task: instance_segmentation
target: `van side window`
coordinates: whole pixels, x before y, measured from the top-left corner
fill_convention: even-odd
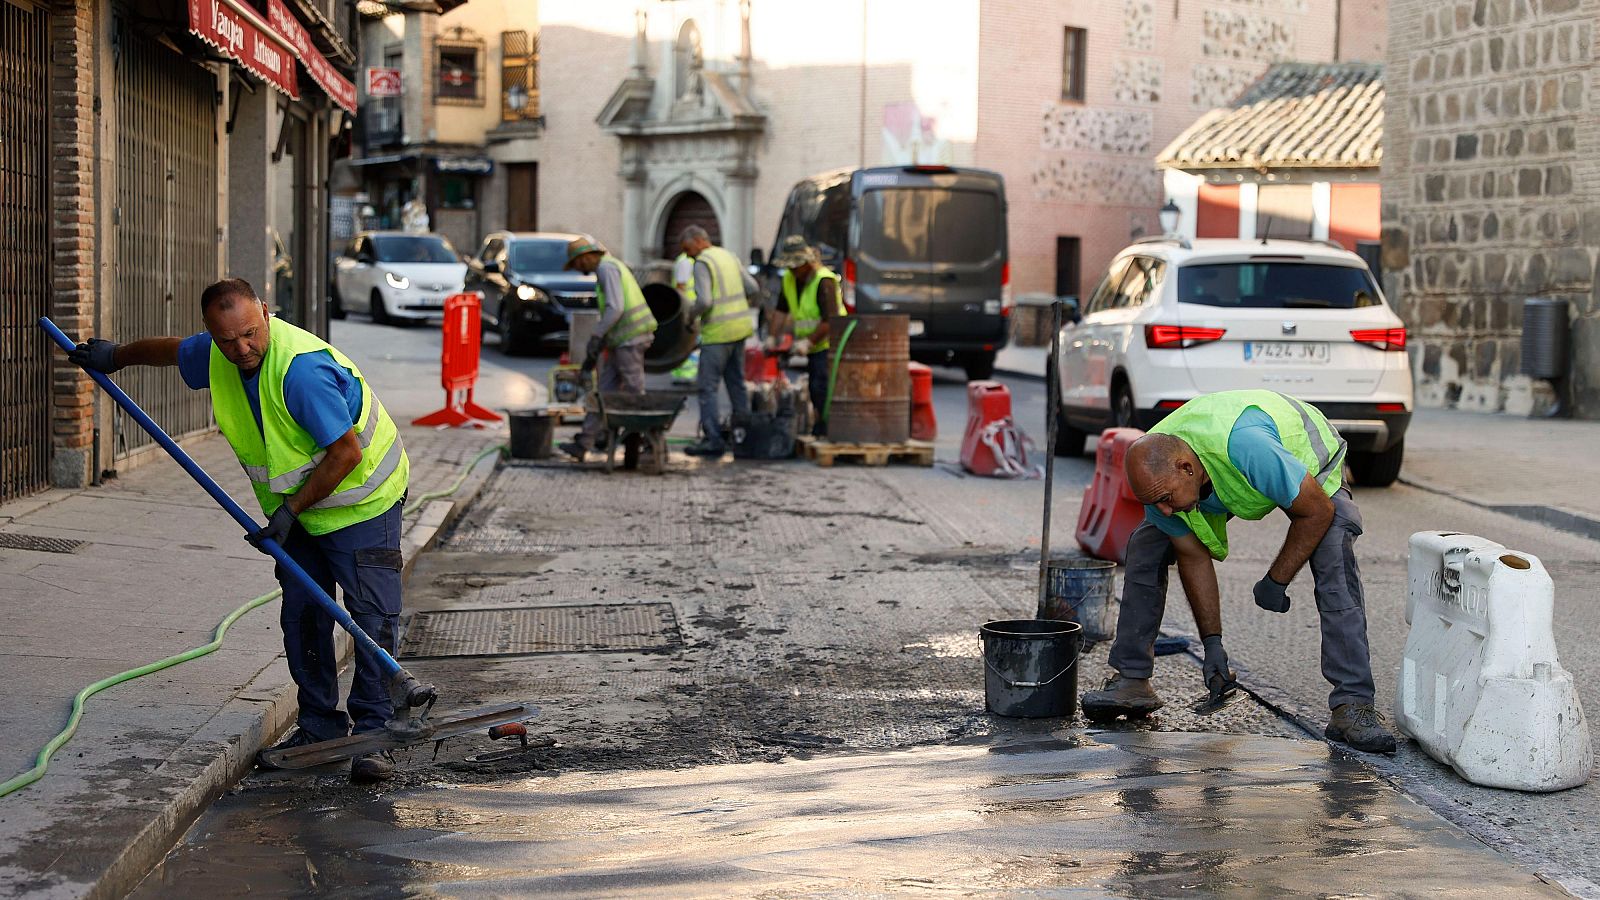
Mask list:
[[[1084,311],[1085,317],[1114,307],[1121,283],[1131,266],[1132,260],[1125,258],[1114,263],[1093,293]]]
[[[847,241],[850,207],[850,182],[844,181],[823,192],[821,205],[816,218],[811,242],[816,245],[824,258],[836,257],[843,254]]]
[[[1156,285],[1160,282],[1166,266],[1164,261],[1148,257],[1133,257],[1125,278],[1119,289],[1115,307],[1139,307],[1147,301]]]

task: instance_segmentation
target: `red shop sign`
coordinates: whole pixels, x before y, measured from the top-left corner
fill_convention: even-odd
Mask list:
[[[322,53],[315,48],[310,35],[281,0],[268,0],[268,20],[272,29],[287,38],[295,53],[313,80],[317,82],[337,105],[354,115],[357,111],[355,84],[338,73]]]
[[[188,0],[190,32],[231,57],[247,70],[293,99],[299,98],[293,51],[287,40],[275,32],[255,13],[235,0]]]

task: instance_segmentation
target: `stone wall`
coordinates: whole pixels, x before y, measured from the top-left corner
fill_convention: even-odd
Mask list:
[[[1600,306],[1596,300],[1595,258],[1600,248],[1600,166],[1594,159],[1600,127],[1593,114],[1594,31],[1600,0],[1393,0],[1390,11],[1383,202],[1385,289],[1412,332],[1411,350],[1420,405],[1527,414],[1541,410],[1556,398],[1549,385],[1520,375],[1521,303],[1527,296],[1564,297],[1573,306],[1573,377],[1566,389],[1578,415],[1600,418]]]

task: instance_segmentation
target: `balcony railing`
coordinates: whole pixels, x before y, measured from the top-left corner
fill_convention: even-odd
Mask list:
[[[387,97],[368,100],[362,107],[361,117],[364,128],[364,145],[369,154],[374,150],[395,146],[403,142],[404,135],[401,97]]]

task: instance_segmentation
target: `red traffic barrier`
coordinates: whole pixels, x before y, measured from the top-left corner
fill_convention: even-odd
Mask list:
[[[1125,564],[1128,539],[1145,517],[1144,505],[1135,498],[1126,478],[1124,463],[1128,448],[1146,432],[1132,428],[1111,428],[1103,432],[1097,445],[1095,471],[1090,486],[1085,490],[1076,531],[1077,542],[1086,552],[1097,558]]]
[[[961,451],[961,465],[967,470],[977,475],[992,476],[1005,470],[1005,464],[997,457],[993,447],[983,439],[986,429],[993,423],[1010,419],[1012,411],[1009,389],[1003,384],[993,381],[974,381],[968,383],[968,418]]]
[[[932,397],[933,375],[931,367],[917,362],[909,362],[909,369],[912,394],[910,435],[912,439],[922,441],[934,441],[937,435],[937,426]]]
[[[458,427],[469,424],[481,428],[481,421],[501,421],[501,416],[473,402],[473,392],[478,373],[481,335],[480,297],[473,291],[454,295],[446,299],[442,326],[441,383],[446,395],[446,405],[442,409],[412,420],[414,426],[445,426]]]

